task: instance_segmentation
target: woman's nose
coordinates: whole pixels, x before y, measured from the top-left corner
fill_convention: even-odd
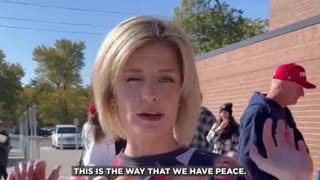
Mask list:
[[[159,101],[158,89],[155,84],[156,83],[146,83],[145,87],[142,89],[144,89],[142,93],[142,96],[143,100],[148,102],[149,103],[155,103]]]

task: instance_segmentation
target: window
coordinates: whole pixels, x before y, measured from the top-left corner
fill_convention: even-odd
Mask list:
[[[60,127],[59,129],[58,127],[57,133],[62,134],[75,134],[76,132],[76,128],[72,127]]]

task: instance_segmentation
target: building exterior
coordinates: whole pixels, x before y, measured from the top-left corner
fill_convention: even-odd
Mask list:
[[[197,57],[197,68],[204,98],[204,105],[208,107],[213,113],[217,115],[220,105],[226,102],[234,102],[234,114],[237,121],[241,117],[242,113],[254,91],[268,92],[270,85],[272,76],[275,68],[282,63],[294,62],[304,66],[307,72],[307,78],[312,82],[317,85],[317,89],[305,91],[306,96],[299,100],[298,104],[291,107],[297,125],[302,132],[310,149],[314,164],[315,172],[320,169],[320,0],[270,0],[270,20],[269,18],[270,31],[261,35],[242,41]]]

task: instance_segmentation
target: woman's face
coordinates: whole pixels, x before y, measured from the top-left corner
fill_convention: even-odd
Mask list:
[[[226,120],[229,118],[229,113],[227,111],[223,110],[220,112],[220,115],[221,119]]]
[[[172,134],[174,125],[177,118],[181,89],[181,78],[180,69],[178,63],[178,58],[176,53],[173,48],[162,43],[158,43],[156,44],[146,45],[139,49],[129,58],[124,70],[120,75],[116,83],[116,106],[121,123],[125,130],[128,136],[132,135],[141,137],[150,136],[158,137],[167,134]]]

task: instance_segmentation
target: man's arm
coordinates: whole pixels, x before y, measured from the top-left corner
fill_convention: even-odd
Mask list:
[[[290,108],[285,108],[285,114],[288,125],[294,130],[294,135],[296,148],[298,149],[298,144],[296,143],[300,140],[303,140],[305,142],[304,138],[302,134],[297,127],[292,114],[290,110],[288,109]],[[309,153],[309,149],[306,143],[307,150]]]

